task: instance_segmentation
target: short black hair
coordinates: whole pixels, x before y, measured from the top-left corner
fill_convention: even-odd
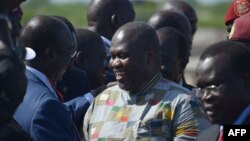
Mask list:
[[[60,19],[54,17],[42,15],[40,15],[34,17],[30,20],[28,22],[22,29],[20,33],[20,39],[22,43],[26,46],[31,48],[35,51],[37,56],[34,60],[40,56],[45,50],[46,49],[50,47],[58,48],[63,46],[67,46],[69,42],[67,41],[71,40],[68,35],[70,35],[70,30]],[[67,30],[68,32],[69,34],[67,34]]]
[[[206,58],[211,56],[215,56],[220,54],[224,55],[224,58],[228,59],[228,60],[231,64],[231,68],[233,72],[238,74],[240,73],[244,73],[250,71],[250,50],[243,44],[238,42],[232,41],[221,41],[210,46],[204,50],[200,57],[200,60],[204,60]]]
[[[127,34],[132,36],[130,36],[123,40],[125,41],[130,42],[136,43],[134,44],[139,44],[146,49],[147,48],[153,48],[159,50],[160,50],[159,45],[159,40],[156,33],[154,29],[146,23],[138,21],[132,21],[134,22],[130,22],[124,25],[120,28],[118,30],[115,34],[114,37],[116,37],[118,33],[119,33],[122,31],[126,31]]]

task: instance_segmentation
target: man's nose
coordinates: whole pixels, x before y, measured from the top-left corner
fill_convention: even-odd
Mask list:
[[[117,68],[121,66],[122,64],[121,60],[118,58],[113,58],[115,59],[111,59],[110,62],[110,67],[113,68]]]

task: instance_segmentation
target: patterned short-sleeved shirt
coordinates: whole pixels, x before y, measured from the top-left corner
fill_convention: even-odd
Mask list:
[[[154,76],[155,81],[151,82],[152,86],[150,85],[141,92],[131,96],[128,92],[121,89],[116,85],[107,89],[100,94],[91,105],[84,119],[84,125],[83,129],[86,140],[95,141],[113,141],[124,140],[128,141],[137,140],[149,141],[182,140],[194,140],[200,130],[206,128],[208,124],[207,120],[203,116],[197,103],[190,95],[186,94],[188,90],[175,83],[162,78],[163,77]]]

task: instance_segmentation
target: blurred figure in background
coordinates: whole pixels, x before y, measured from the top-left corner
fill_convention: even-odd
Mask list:
[[[124,24],[133,21],[135,17],[135,12],[132,3],[128,0],[91,0],[89,3],[87,13],[87,18],[88,26],[89,30],[90,30],[99,34],[103,40],[104,43],[106,47],[106,57],[107,55],[106,61],[107,67],[106,65],[106,70],[105,83],[115,81],[115,77],[112,71],[108,66],[108,65],[110,58],[110,53],[109,49],[111,45],[110,41],[112,38],[117,29],[123,25]]]
[[[25,133],[21,127],[12,117],[18,105],[22,102],[26,89],[27,83],[27,79],[25,76],[24,71],[25,69],[23,63],[19,60],[17,52],[14,52],[15,48],[13,40],[10,35],[11,35],[13,29],[10,28],[11,21],[9,19],[8,14],[13,8],[19,6],[23,0],[1,0],[0,3],[0,69],[0,126],[0,141],[17,141],[15,140],[23,141],[29,141],[31,140],[27,133]],[[14,27],[14,25],[11,26]]]
[[[77,48],[78,52],[77,55],[75,65],[82,70],[83,70],[87,73],[90,83],[90,85],[91,89],[95,89],[105,84],[104,81],[105,72],[106,60],[106,56],[105,47],[103,42],[101,38],[98,34],[93,32],[89,30],[83,29],[78,28],[77,30],[76,28]]]
[[[250,11],[250,0],[234,0],[231,4],[226,12],[224,20],[224,24],[226,25],[226,29],[229,34],[231,31],[232,25],[233,27],[234,20],[242,16],[243,15],[244,15]]]
[[[183,79],[184,71],[189,60],[189,54],[190,46],[188,43],[188,39],[184,36],[185,35],[176,29],[171,27],[164,27],[157,30],[156,31],[160,42],[161,54],[161,64],[162,62],[161,70],[163,77],[170,80],[175,82],[188,89],[192,91],[194,87],[183,82],[182,77]]]
[[[162,6],[161,10],[171,10],[179,12],[183,14],[189,19],[191,27],[193,37],[197,29],[197,25],[198,19],[196,13],[196,12],[193,7],[183,0],[171,0],[167,2]]]

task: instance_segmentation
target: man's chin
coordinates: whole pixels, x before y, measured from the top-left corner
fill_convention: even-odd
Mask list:
[[[123,89],[124,90],[128,91],[129,89],[128,85],[124,84],[126,83],[122,83],[118,81],[117,80],[119,88]]]

